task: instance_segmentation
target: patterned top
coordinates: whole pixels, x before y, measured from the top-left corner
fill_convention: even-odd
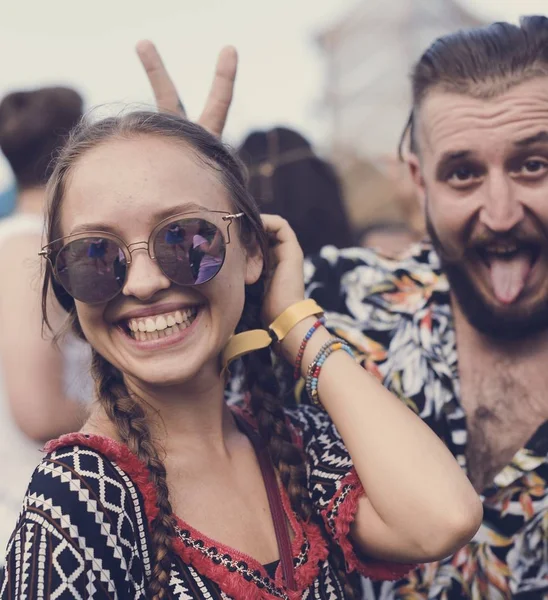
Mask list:
[[[149,480],[146,466],[124,446],[105,437],[70,434],[46,445],[47,454],[35,472],[26,495],[19,523],[9,543],[5,578],[0,590],[0,598],[121,599],[145,599],[145,580],[151,572],[151,553],[148,526],[157,513],[155,488]],[[308,484],[315,511],[314,519],[305,524],[291,511],[286,491],[280,486],[282,501],[294,534],[292,545],[297,592],[284,588],[280,565],[273,579],[255,559],[207,538],[178,517],[169,587],[171,597],[177,600],[208,599],[342,600],[344,595],[332,561],[334,552],[342,552],[354,580],[359,585],[358,574],[379,579],[396,579],[409,571],[410,566],[366,559],[355,552],[348,534],[356,509],[358,499],[364,492],[340,436],[326,414],[313,407],[303,406],[286,414],[295,441],[303,449],[307,464]],[[245,409],[239,412],[255,427],[253,419]]]
[[[333,247],[324,248],[320,255],[306,262],[305,272],[308,294],[325,308],[329,328],[352,343],[362,364],[423,419],[445,442],[463,469],[467,468],[466,452],[467,438],[466,418],[461,406],[456,341],[448,284],[440,269],[439,259],[429,244],[419,244],[397,260],[387,259],[367,249],[337,250]],[[406,579],[393,583],[376,584],[365,582],[366,598],[373,600],[450,600],[469,597],[475,600],[548,599],[548,422],[546,422],[496,477],[493,484],[483,492],[484,521],[474,540],[452,557],[438,563],[431,563],[415,570]],[[302,385],[296,392],[301,396]]]

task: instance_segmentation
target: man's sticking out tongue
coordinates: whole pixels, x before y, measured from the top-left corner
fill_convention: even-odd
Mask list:
[[[531,268],[531,257],[529,252],[521,251],[507,258],[490,255],[490,271],[492,287],[496,297],[501,303],[510,304],[517,298],[522,291]]]

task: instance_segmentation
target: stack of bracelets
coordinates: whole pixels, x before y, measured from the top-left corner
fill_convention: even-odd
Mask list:
[[[320,326],[324,325],[323,309],[312,299],[306,299],[295,303],[282,312],[270,325],[267,331],[260,329],[251,330],[236,334],[230,339],[223,352],[222,359],[222,371],[226,372],[231,362],[253,351],[267,348],[274,342],[281,342],[292,328],[307,317],[316,316],[317,320],[305,335],[298,351],[295,363],[294,376],[296,380],[300,378],[303,358],[308,342]],[[320,405],[318,394],[318,380],[323,365],[328,357],[337,350],[343,350],[353,357],[352,349],[348,343],[337,337],[333,337],[326,341],[322,346],[307,370],[305,381],[306,390],[312,402],[316,405]]]
[[[344,340],[334,337],[323,344],[316,356],[309,366],[307,370],[305,385],[307,393],[313,404],[320,405],[318,394],[318,382],[321,369],[326,359],[334,352],[338,350],[345,350],[351,357],[355,357],[351,348]]]
[[[309,397],[314,404],[319,405],[318,390],[318,382],[321,369],[326,359],[334,352],[338,350],[345,350],[350,356],[354,356],[351,348],[344,340],[334,337],[323,344],[316,356],[307,369],[307,373],[305,383],[306,390]],[[304,352],[309,341],[318,328],[325,323],[325,319],[321,316],[308,331],[303,339],[296,358],[294,374],[295,379],[299,379]]]

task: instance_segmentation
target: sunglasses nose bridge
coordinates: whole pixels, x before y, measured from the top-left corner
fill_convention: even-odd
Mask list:
[[[150,247],[148,241],[138,241],[140,242],[135,242],[127,245],[127,249],[130,256],[131,257],[133,253],[134,252],[140,250],[148,251],[146,252],[150,255]]]

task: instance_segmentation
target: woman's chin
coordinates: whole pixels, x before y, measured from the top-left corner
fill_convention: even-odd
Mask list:
[[[183,368],[180,359],[176,361],[158,361],[171,364],[161,364],[151,365],[150,368],[144,369],[142,364],[133,369],[125,369],[126,373],[132,372],[130,379],[134,380],[138,387],[152,392],[156,390],[160,391],[167,388],[184,388],[193,387],[207,381],[211,382],[219,377],[220,370],[217,360],[210,362],[205,365],[197,360],[190,363],[187,361]]]

